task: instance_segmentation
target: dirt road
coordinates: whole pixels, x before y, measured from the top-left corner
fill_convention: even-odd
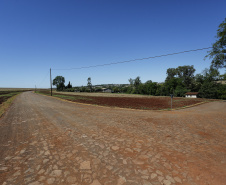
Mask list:
[[[47,184],[67,184],[120,185],[124,184],[133,185],[138,184],[153,185],[162,184],[166,185],[175,184],[218,184],[226,184],[226,102],[214,102],[183,110],[170,112],[130,110],[84,105],[68,102],[40,95],[27,92],[19,95],[9,110],[0,121],[0,184],[11,184],[15,185],[28,184],[32,185]]]

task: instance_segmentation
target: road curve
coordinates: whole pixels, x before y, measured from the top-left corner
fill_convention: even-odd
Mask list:
[[[226,180],[226,102],[212,102],[195,107],[177,111],[143,111],[85,105],[64,101],[30,92],[26,92],[19,95],[6,113],[0,120],[0,184],[6,185],[10,184],[27,184],[31,185],[52,184],[117,185],[134,185],[138,184],[155,185],[187,184],[191,185],[206,184],[225,184]]]

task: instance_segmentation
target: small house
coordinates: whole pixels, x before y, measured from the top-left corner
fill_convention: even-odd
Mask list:
[[[107,93],[111,93],[113,91],[110,89],[106,88],[102,88],[102,92]]]
[[[186,94],[185,92],[185,97],[188,98],[197,98],[198,92],[187,92]]]

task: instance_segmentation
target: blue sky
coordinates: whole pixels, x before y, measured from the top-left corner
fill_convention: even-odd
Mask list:
[[[1,66],[0,79],[0,87],[23,87],[32,88],[36,86],[40,88],[48,88],[50,83],[49,80],[49,69],[67,69],[116,62],[165,54],[200,48],[209,47],[215,42],[216,31],[219,25],[226,16],[225,12],[226,0],[194,0],[186,1],[176,0],[172,1],[164,0],[160,1],[152,0],[78,0],[18,0],[0,0],[0,62]],[[163,82],[166,77],[166,69],[186,65],[194,65],[196,73],[200,73],[206,68],[210,67],[210,60],[203,60],[208,50],[146,60],[102,67],[76,70],[52,70],[52,78],[58,75],[64,76],[67,84],[69,80],[74,86],[87,85],[87,77],[91,77],[93,85],[97,84],[116,83],[128,83],[129,78],[141,77],[142,82],[149,80],[157,82]],[[221,72],[225,72],[224,68]]]

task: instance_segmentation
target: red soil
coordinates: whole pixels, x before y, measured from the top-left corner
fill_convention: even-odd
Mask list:
[[[71,101],[83,103],[99,105],[103,106],[118,107],[124,108],[141,109],[155,110],[172,108],[171,107],[171,98],[169,97],[138,97],[140,98],[132,97],[108,97],[90,96],[86,96],[70,95],[70,97],[74,97],[74,99],[67,99]],[[178,98],[173,98],[173,108],[177,108],[191,105],[199,103],[205,101],[202,99],[198,99]]]

